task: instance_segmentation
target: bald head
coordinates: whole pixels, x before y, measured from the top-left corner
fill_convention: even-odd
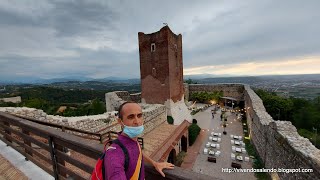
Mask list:
[[[140,105],[135,102],[131,101],[127,101],[120,105],[118,112],[119,116],[119,118],[123,120],[123,116],[125,111],[126,113],[127,106],[135,106],[135,107],[139,106],[140,110],[141,109]]]

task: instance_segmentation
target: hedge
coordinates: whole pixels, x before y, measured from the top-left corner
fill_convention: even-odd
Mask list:
[[[174,118],[173,120],[172,116],[167,116],[167,121],[169,124],[173,124],[174,122]]]

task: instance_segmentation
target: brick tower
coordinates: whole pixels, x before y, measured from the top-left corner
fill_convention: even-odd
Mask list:
[[[184,102],[183,72],[182,55],[182,34],[175,35],[168,26],[164,26],[160,31],[149,34],[145,34],[141,32],[138,33],[139,43],[140,64],[141,80],[141,94],[142,102],[150,104],[162,104],[166,105],[168,114],[174,118],[174,124],[180,124],[185,119],[191,122],[191,117]]]

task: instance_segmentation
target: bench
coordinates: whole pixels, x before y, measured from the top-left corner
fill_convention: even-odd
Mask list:
[[[208,157],[208,161],[211,162],[216,163],[216,158],[212,157]]]
[[[231,165],[231,167],[240,169],[241,168],[241,164],[236,163],[232,162]]]

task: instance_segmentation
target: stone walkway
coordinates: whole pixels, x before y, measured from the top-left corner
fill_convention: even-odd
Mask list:
[[[187,163],[192,161],[191,158],[186,160],[186,165],[183,166],[186,168],[190,168],[191,166],[193,171],[202,173],[211,176],[218,178],[225,179],[244,179],[248,180],[255,179],[254,173],[230,173],[222,172],[222,168],[232,168],[231,165],[232,161],[231,157],[232,147],[230,134],[243,136],[243,132],[242,125],[241,121],[236,119],[236,115],[229,112],[227,112],[228,118],[228,123],[226,129],[227,135],[222,134],[221,138],[220,147],[221,155],[218,157],[216,157],[217,161],[216,163],[208,162],[207,159],[209,155],[205,155],[203,152],[206,143],[209,142],[209,136],[211,132],[222,133],[223,131],[222,122],[220,118],[221,112],[219,109],[212,119],[211,111],[214,107],[209,107],[208,109],[202,112],[197,113],[193,118],[197,119],[198,125],[202,128],[201,135],[200,142],[195,143],[196,147],[190,147],[193,151],[189,153],[193,159],[196,158],[194,161],[193,166]],[[249,162],[236,162],[241,164],[242,169],[252,168],[252,161],[251,158]],[[248,156],[248,154],[239,154],[243,156]],[[198,149],[198,153],[192,152]]]

